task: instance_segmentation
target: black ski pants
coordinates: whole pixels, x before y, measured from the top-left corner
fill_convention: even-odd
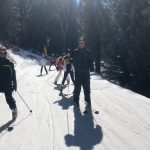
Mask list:
[[[48,72],[46,66],[41,66],[41,71],[40,71],[42,75],[43,69],[44,68],[46,73],[48,74]]]
[[[75,82],[74,97],[74,103],[79,104],[79,98],[81,90],[81,86],[83,87],[84,93],[84,97],[86,102],[90,105],[91,105],[90,89],[90,73],[88,72],[75,72]]]
[[[12,95],[12,92],[11,91],[7,91],[3,93],[5,93],[5,95],[6,101],[9,106],[10,109],[16,109],[16,103]]]
[[[62,83],[64,85],[65,82],[68,75],[69,74],[70,74],[72,82],[73,82],[74,85],[75,83],[74,76],[74,72],[72,71],[65,71],[64,76]]]

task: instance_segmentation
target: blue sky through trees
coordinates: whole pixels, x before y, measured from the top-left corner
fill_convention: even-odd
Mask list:
[[[77,2],[78,4],[80,0],[76,0]]]

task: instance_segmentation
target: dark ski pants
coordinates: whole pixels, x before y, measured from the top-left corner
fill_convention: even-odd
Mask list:
[[[72,71],[65,71],[64,76],[64,77],[62,82],[63,86],[67,78],[68,74],[70,74],[72,82],[73,82],[74,85],[75,83],[74,76],[74,72]]]
[[[5,94],[6,101],[9,106],[10,109],[16,109],[16,103],[12,95],[12,92],[10,91],[6,91],[8,92],[4,92]]]
[[[75,82],[74,97],[74,104],[75,102],[78,106],[79,102],[79,98],[81,90],[81,86],[83,87],[84,93],[84,97],[86,102],[90,105],[91,105],[91,101],[90,90],[90,73],[88,72],[83,72],[77,73],[76,71],[75,76]]]
[[[41,66],[41,71],[40,71],[42,75],[43,69],[44,67],[46,74],[48,74],[48,72],[46,66]]]

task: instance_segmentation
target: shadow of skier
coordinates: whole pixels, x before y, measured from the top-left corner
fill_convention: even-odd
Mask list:
[[[73,96],[69,97],[69,98],[63,95],[62,97],[63,98],[53,103],[54,104],[58,103],[58,105],[62,107],[63,111],[64,110],[70,109],[68,108],[73,105]]]
[[[92,112],[88,112],[88,114],[83,115],[80,110],[81,109],[75,108],[74,109],[74,118],[75,116],[74,125],[74,135],[68,134],[65,137],[65,142],[68,147],[72,146],[76,146],[80,147],[80,150],[91,150],[93,149],[95,145],[99,144],[102,140],[103,138],[103,134],[101,126],[99,125],[94,126],[94,124]]]

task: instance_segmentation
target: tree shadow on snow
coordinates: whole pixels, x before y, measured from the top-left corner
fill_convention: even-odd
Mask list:
[[[58,103],[58,105],[62,107],[63,111],[64,110],[70,109],[68,108],[73,105],[73,96],[69,97],[67,97],[63,95],[62,97],[63,98],[53,103],[55,104]]]
[[[97,124],[97,125],[94,126],[94,121],[92,113],[88,112],[88,114],[82,114],[79,108],[74,108],[74,116],[75,117],[74,124],[74,135],[68,134],[65,137],[65,142],[68,147],[75,146],[80,147],[80,150],[92,150],[94,147],[95,145],[100,144],[103,138],[103,134],[101,126]]]

